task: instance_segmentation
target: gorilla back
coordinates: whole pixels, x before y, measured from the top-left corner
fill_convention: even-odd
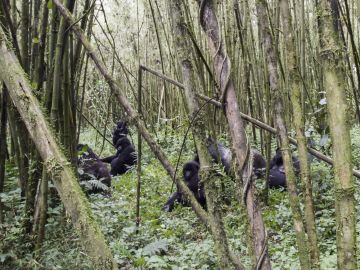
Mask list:
[[[220,160],[225,172],[225,173],[229,175],[231,171],[232,158],[232,154],[230,149],[221,143],[217,142],[216,144],[215,140],[209,137],[207,140],[208,145],[208,149],[213,161],[219,164]],[[266,168],[266,162],[264,158],[258,150],[252,148],[251,150],[253,153],[253,166],[254,174],[258,177],[263,176]],[[199,162],[198,155],[194,159]]]
[[[208,149],[213,161],[219,164],[221,163],[223,166],[226,173],[227,174],[229,174],[231,169],[232,155],[231,150],[219,142],[217,142],[213,139],[209,137],[207,140],[208,145]]]

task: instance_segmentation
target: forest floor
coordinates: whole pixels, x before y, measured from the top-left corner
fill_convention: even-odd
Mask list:
[[[216,257],[213,250],[213,242],[211,236],[190,208],[178,206],[172,213],[166,213],[160,210],[170,195],[172,183],[169,177],[145,145],[142,166],[141,224],[137,233],[135,212],[136,206],[136,171],[131,171],[124,175],[112,178],[113,191],[111,197],[105,197],[99,194],[89,196],[93,211],[109,244],[120,269],[216,269]],[[1,200],[12,210],[7,212],[5,223],[0,225],[0,266],[5,269],[92,269],[90,262],[80,245],[79,240],[70,223],[64,216],[62,204],[49,208],[49,214],[46,237],[41,256],[37,259],[34,253],[29,252],[29,244],[21,238],[21,215],[24,203],[20,198],[20,191],[17,187],[17,171],[10,162],[7,167],[6,191],[1,194]],[[262,203],[262,210],[269,238],[268,245],[273,269],[299,269],[295,239],[292,222],[291,212],[286,193],[280,190],[270,190],[268,207]],[[312,167],[313,191],[316,210],[317,228],[321,253],[321,269],[336,269],[336,236],[333,175],[330,167],[323,163],[313,160]],[[230,244],[243,263],[249,267],[247,245],[245,217],[234,197],[234,184],[230,178],[223,177],[227,187],[226,192],[232,203],[223,207],[225,225]],[[177,161],[183,138],[178,135],[170,135],[159,131],[158,139],[173,164]],[[96,153],[100,154],[101,144],[100,139],[90,130],[81,135],[81,143],[88,143]],[[359,168],[360,157],[360,128],[353,128],[352,135],[354,165]],[[192,144],[189,139],[180,160],[178,173],[182,175],[182,164],[194,156]],[[111,154],[115,151],[107,144],[101,156]],[[260,195],[264,186],[264,181],[259,179],[256,184]],[[360,232],[360,219],[358,214],[357,219],[357,231]],[[356,198],[359,202],[360,193],[357,187]]]

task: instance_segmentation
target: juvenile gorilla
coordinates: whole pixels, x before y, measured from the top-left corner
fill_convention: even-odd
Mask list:
[[[113,176],[120,175],[126,173],[131,167],[132,166],[136,164],[137,159],[135,150],[131,143],[127,137],[121,137],[116,143],[117,148],[117,152],[115,155],[107,157],[102,159],[103,162],[110,163],[111,165],[111,169],[110,174]]]
[[[183,174],[184,180],[188,187],[193,193],[195,197],[202,207],[206,209],[206,200],[204,191],[204,187],[200,181],[198,173],[200,166],[198,162],[194,161],[190,161],[185,163],[183,167]],[[171,212],[173,209],[176,201],[184,206],[189,206],[189,204],[180,191],[177,187],[177,191],[173,193],[162,209],[167,212]]]
[[[93,151],[88,145],[78,144],[77,149],[78,154],[77,163],[79,169],[80,183],[84,183],[87,187],[86,182],[92,180],[98,180],[109,188],[111,187],[111,177],[106,166]],[[102,188],[91,185],[87,193],[96,193],[100,192],[109,193],[109,189]]]
[[[271,161],[270,163],[269,182],[269,187],[272,188],[277,188],[281,187],[286,188],[287,186],[286,179],[285,170],[283,162],[282,154],[279,148],[278,148],[275,155]],[[296,174],[298,174],[300,170],[300,164],[298,159],[294,156],[292,156],[292,160],[295,173]]]

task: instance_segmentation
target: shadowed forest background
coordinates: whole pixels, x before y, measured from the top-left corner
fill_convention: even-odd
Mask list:
[[[1,0],[0,8],[0,269],[342,269],[359,269],[358,244],[359,240],[360,116],[360,2],[351,0],[46,0]]]

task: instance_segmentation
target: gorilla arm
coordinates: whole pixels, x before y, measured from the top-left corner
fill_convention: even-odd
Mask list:
[[[113,160],[114,159],[118,156],[117,155],[113,155],[108,157],[100,159],[101,161],[107,163],[111,163]]]

